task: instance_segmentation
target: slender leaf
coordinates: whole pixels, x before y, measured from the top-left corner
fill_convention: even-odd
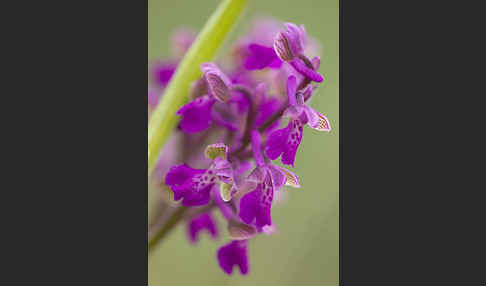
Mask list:
[[[189,93],[190,83],[197,79],[201,76],[200,65],[204,62],[211,61],[222,44],[226,36],[236,22],[246,5],[247,0],[224,0],[209,19],[185,56],[181,62],[167,87],[161,100],[157,107],[152,113],[148,128],[148,165],[149,177],[152,172],[160,152],[176,125],[179,119],[175,113],[186,101]]]

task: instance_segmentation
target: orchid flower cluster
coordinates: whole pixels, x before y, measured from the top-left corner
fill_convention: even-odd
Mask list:
[[[307,55],[318,50],[314,40],[307,38],[305,27],[289,23],[283,24],[271,19],[263,19],[255,22],[247,35],[237,41],[230,55],[220,63],[204,63],[201,67],[202,77],[192,84],[189,102],[177,111],[180,121],[177,130],[162,152],[154,177],[170,196],[163,201],[165,208],[183,208],[186,223],[189,241],[196,244],[202,231],[207,231],[213,239],[221,233],[211,211],[219,210],[226,222],[230,241],[219,249],[216,256],[220,266],[225,273],[232,274],[234,266],[238,266],[244,276],[249,270],[247,248],[251,238],[261,233],[269,235],[277,230],[271,216],[272,204],[285,185],[296,188],[300,187],[299,177],[290,170],[274,163],[279,157],[283,165],[294,167],[296,154],[303,137],[303,129],[305,125],[315,130],[330,132],[331,128],[327,117],[313,109],[308,103],[315,93],[316,85],[325,79],[317,71],[321,62],[318,56],[309,59]],[[176,68],[177,63],[190,46],[196,35],[192,30],[180,30],[174,33],[171,42],[175,57],[173,61],[155,62],[150,65],[151,81],[148,92],[149,117]],[[289,119],[284,128],[279,128],[281,121]]]

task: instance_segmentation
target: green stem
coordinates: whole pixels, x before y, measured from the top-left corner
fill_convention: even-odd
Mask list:
[[[165,237],[165,235],[169,233],[170,229],[171,231],[175,225],[183,218],[184,214],[188,209],[188,207],[182,206],[179,207],[174,211],[168,220],[153,236],[149,238],[148,245],[148,252],[150,253],[154,246]]]
[[[246,5],[247,0],[224,0],[218,7],[209,19],[187,53],[182,60],[169,84],[166,89],[160,102],[152,113],[148,128],[148,173],[150,177],[156,162],[165,143],[176,126],[178,119],[175,112],[184,104],[188,97],[190,87],[190,83],[196,80],[201,76],[200,65],[205,62],[212,60],[218,49],[222,44],[226,36],[236,22]]]

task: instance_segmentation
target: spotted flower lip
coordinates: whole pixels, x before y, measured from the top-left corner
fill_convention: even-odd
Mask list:
[[[271,208],[274,192],[280,190],[287,180],[287,173],[282,170],[283,168],[274,165],[270,162],[265,162],[263,155],[261,152],[260,136],[256,130],[251,133],[252,146],[255,159],[257,166],[248,177],[248,181],[256,183],[256,188],[251,192],[243,196],[240,203],[240,211],[239,216],[246,224],[251,224],[255,219],[256,227],[261,228],[266,225],[272,225],[271,214]]]
[[[307,93],[311,93],[313,90],[312,86],[300,93],[296,94],[296,80],[295,76],[289,76],[287,83],[287,91],[289,106],[284,112],[284,116],[289,117],[290,119],[287,127],[275,131],[270,134],[265,149],[266,154],[271,160],[275,160],[282,154],[281,160],[283,164],[294,166],[295,156],[303,135],[303,127],[306,123],[310,127],[316,130],[330,132],[331,128],[327,117],[305,104],[304,99]]]
[[[229,275],[233,274],[233,267],[238,266],[242,275],[246,275],[249,271],[249,267],[247,253],[247,240],[235,240],[221,247],[218,251],[217,256],[219,264],[223,271]]]
[[[185,164],[173,166],[166,175],[165,184],[171,187],[174,194],[174,200],[182,200],[181,204],[187,206],[195,206],[207,204],[210,200],[210,194],[213,187],[220,182],[229,182],[233,178],[232,165],[227,161],[225,156],[217,155],[209,158],[213,159],[209,169],[194,169]],[[223,153],[227,153],[227,147],[223,144],[214,144],[209,146],[212,148],[224,148]],[[206,151],[207,154],[218,154],[220,153],[210,152]]]

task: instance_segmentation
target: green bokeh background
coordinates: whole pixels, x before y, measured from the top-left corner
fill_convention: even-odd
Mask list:
[[[227,42],[231,43],[244,29],[247,22],[255,16],[265,15],[305,25],[308,34],[319,40],[322,50],[320,73],[324,75],[326,79],[319,87],[311,105],[329,118],[332,128],[332,133],[321,133],[308,128],[304,128],[304,137],[296,157],[296,166],[293,170],[301,179],[302,189],[286,189],[288,202],[272,207],[272,217],[278,229],[278,233],[270,236],[260,235],[249,242],[250,275],[241,276],[236,268],[232,276],[226,276],[217,265],[216,250],[229,240],[225,233],[218,241],[210,240],[205,234],[197,247],[188,243],[182,226],[177,227],[149,258],[148,275],[149,285],[196,285],[200,286],[237,285],[338,285],[339,269],[338,138],[339,134],[338,111],[338,29],[339,15],[338,0],[250,0],[246,12]],[[199,30],[218,4],[219,0],[148,0],[148,60],[167,57],[169,53],[168,38],[173,29],[181,26],[190,27]],[[227,51],[224,46],[220,53]]]

